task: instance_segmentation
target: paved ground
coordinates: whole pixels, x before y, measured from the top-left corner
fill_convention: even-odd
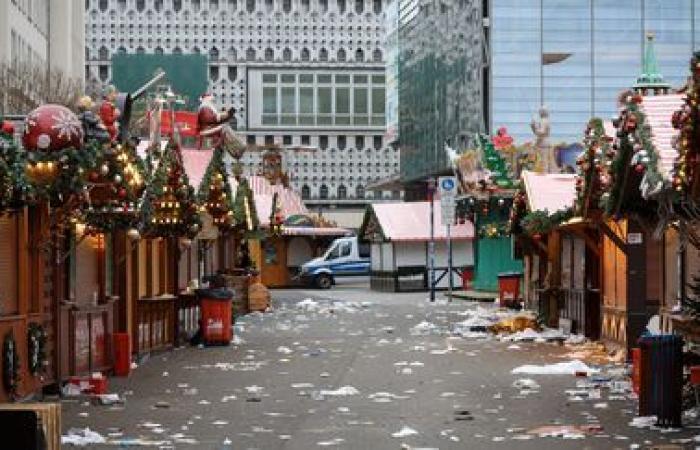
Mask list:
[[[630,400],[595,400],[609,407],[597,410],[592,401],[569,402],[564,390],[573,388],[580,379],[570,376],[532,376],[543,387],[526,396],[511,385],[520,377],[509,372],[521,364],[558,362],[565,349],[555,344],[520,343],[519,350],[495,339],[482,340],[450,337],[445,331],[449,324],[461,320],[463,311],[475,306],[464,302],[428,304],[424,294],[379,294],[368,291],[362,281],[342,283],[329,291],[288,290],[274,292],[274,313],[247,316],[237,324],[237,334],[244,342],[228,347],[181,349],[155,356],[142,363],[128,379],[110,379],[110,389],[127,397],[124,406],[100,406],[78,399],[64,401],[63,429],[88,426],[106,437],[112,432],[116,439],[139,438],[152,443],[161,441],[160,448],[306,450],[325,447],[349,449],[522,449],[558,448],[575,449],[652,448],[652,444],[668,444],[700,434],[692,428],[668,434],[629,427],[635,404]],[[548,424],[601,425],[602,433],[577,440],[529,435],[528,430]],[[427,334],[417,334],[412,328],[424,320],[439,326]],[[309,296],[319,301],[305,309],[297,304]],[[418,433],[410,435],[395,437],[405,426]]]

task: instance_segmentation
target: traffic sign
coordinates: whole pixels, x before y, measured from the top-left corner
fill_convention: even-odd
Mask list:
[[[457,190],[457,179],[453,176],[446,177],[439,177],[438,182],[438,187],[440,195],[441,205],[441,219],[443,225],[452,225],[455,221],[456,198]]]

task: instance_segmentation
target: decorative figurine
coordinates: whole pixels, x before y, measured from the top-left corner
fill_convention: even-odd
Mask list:
[[[111,85],[107,87],[99,111],[99,115],[109,134],[111,140],[115,140],[117,135],[119,124],[117,120],[120,117],[121,113],[115,104],[117,96],[117,89]]]
[[[531,122],[531,128],[536,138],[534,144],[536,155],[535,171],[539,173],[554,173],[558,170],[553,157],[552,147],[549,142],[549,137],[551,132],[549,116],[549,112],[545,106],[541,106],[539,110],[539,118],[534,118]]]

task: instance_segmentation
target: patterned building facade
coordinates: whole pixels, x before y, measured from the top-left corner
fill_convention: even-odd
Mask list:
[[[366,186],[398,172],[399,153],[384,142],[385,121],[384,0],[86,0],[86,81],[105,85],[111,81],[111,56],[115,54],[202,54],[208,56],[209,89],[221,107],[236,107],[238,128],[248,142],[262,145],[275,142],[289,147],[316,147],[314,152],[287,151],[284,155],[291,183],[312,205],[363,205],[372,195]],[[244,157],[251,173],[258,167],[259,155],[249,154]],[[401,193],[387,191],[377,197],[398,197]]]

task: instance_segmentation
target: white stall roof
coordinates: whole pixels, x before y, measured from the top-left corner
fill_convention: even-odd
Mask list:
[[[386,239],[393,241],[430,241],[430,202],[423,202],[413,202],[379,203],[371,205],[371,209],[376,217]],[[474,228],[472,223],[468,221],[463,224],[453,225],[451,235],[454,240],[465,240],[474,239]],[[434,234],[435,240],[446,240],[446,230],[441,221],[441,209],[440,202],[434,201]]]
[[[542,174],[529,171],[523,171],[522,176],[521,174],[527,197],[529,211],[547,211],[551,213],[569,208],[573,206],[576,198],[576,191],[575,187],[576,179],[576,174]]]

